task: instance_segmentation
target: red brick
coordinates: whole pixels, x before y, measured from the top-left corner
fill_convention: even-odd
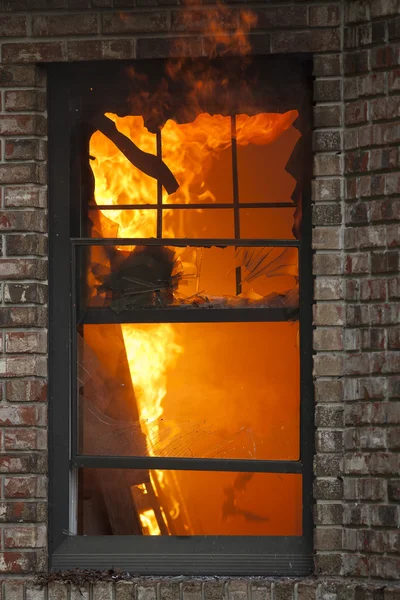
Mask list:
[[[72,61],[87,60],[94,60],[102,58],[102,41],[98,40],[68,40],[68,59]]]
[[[47,505],[43,502],[29,502],[12,500],[10,501],[0,502],[0,522],[9,523],[36,522],[45,521],[47,518]]]
[[[0,406],[0,425],[4,427],[12,426],[36,426],[45,425],[44,416],[44,405],[20,405],[8,405]]]
[[[47,327],[47,310],[43,307],[24,307],[16,306],[14,307],[0,307],[0,326],[5,327]]]
[[[37,554],[34,552],[0,552],[0,573],[10,573],[14,574],[34,572],[37,564]]]
[[[5,187],[4,199],[6,207],[14,207],[45,208],[47,204],[47,192],[45,188],[37,187],[26,185],[27,186],[9,187]]]
[[[115,60],[116,59],[128,59],[135,58],[136,51],[135,44],[135,40],[121,39],[117,39],[113,40],[102,40],[102,57],[105,59]]]
[[[36,450],[46,450],[47,446],[47,435],[46,430],[42,429],[26,428],[15,428],[17,429],[7,428],[4,433],[4,446],[6,451],[23,450],[23,451]]]
[[[4,528],[4,542],[5,548],[13,549],[14,548],[33,548],[46,546],[46,529],[44,525],[36,526],[20,526],[17,525]]]
[[[9,211],[0,212],[0,231],[4,232],[19,231],[29,231],[46,232],[46,216],[44,211]]]
[[[400,97],[390,97],[388,98],[378,98],[371,101],[371,115],[373,120],[390,119],[395,119],[400,116]]]
[[[45,332],[10,332],[5,334],[5,351],[8,353],[45,353],[47,350],[47,337]]]
[[[46,123],[44,117],[37,115],[7,115],[5,116],[0,116],[0,135],[19,135],[42,134],[46,133]]]
[[[368,106],[366,101],[358,101],[351,103],[347,103],[345,109],[345,123],[351,125],[356,124],[363,123],[367,121],[368,113]]]
[[[44,111],[46,107],[46,97],[44,92],[36,89],[37,90],[9,90],[5,92],[5,110],[10,112],[23,111]]]
[[[35,379],[31,380],[27,379],[23,380],[12,380],[6,381],[6,398],[8,402],[45,402],[47,398],[47,381],[43,379]]]
[[[0,183],[4,184],[35,183],[39,183],[39,177],[37,165],[33,163],[24,163],[20,164],[14,164],[0,165]],[[0,217],[0,229],[1,227],[1,221],[2,217]]]
[[[42,73],[35,65],[17,66],[6,66],[0,66],[0,85],[3,87],[24,87],[37,85],[42,81]]]
[[[5,145],[5,160],[10,161],[40,160],[44,160],[46,157],[46,142],[43,140],[35,139],[31,139],[7,139]]]
[[[47,376],[47,362],[45,358],[40,356],[11,356],[0,360],[0,376],[5,377],[36,376]]]
[[[46,478],[43,476],[20,476],[4,477],[4,498],[10,498],[17,499],[26,498],[24,499],[47,497],[47,493]]]
[[[6,283],[4,286],[4,302],[10,304],[22,304],[26,303],[41,304],[45,304],[47,301],[47,285],[36,283]]]
[[[47,253],[47,239],[44,235],[36,234],[10,234],[6,236],[6,250],[7,256],[21,256],[30,255],[45,256]]]
[[[63,61],[67,59],[66,44],[63,42],[58,42],[40,42],[30,43],[26,42],[22,43],[7,43],[3,44],[2,51],[3,63],[26,63]]]
[[[18,258],[14,259],[2,259],[0,263],[2,275],[5,279],[46,279],[47,275],[47,261],[39,259],[25,259]]]
[[[104,13],[102,16],[102,29],[104,34],[124,34],[146,32],[156,32],[157,34],[168,30],[168,13],[165,11],[155,11],[153,12],[130,12]]]
[[[80,14],[45,15],[33,16],[32,25],[32,36],[46,37],[70,35],[84,35],[97,34],[97,15],[88,13],[86,14],[78,13]]]

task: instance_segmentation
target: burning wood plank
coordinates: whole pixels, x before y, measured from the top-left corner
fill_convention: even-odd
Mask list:
[[[104,115],[98,115],[93,121],[94,126],[110,140],[114,143],[117,147],[132,164],[146,174],[160,182],[167,191],[169,195],[177,191],[179,184],[171,171],[163,161],[158,157],[143,151],[127,137],[118,131],[113,121],[108,118]]]

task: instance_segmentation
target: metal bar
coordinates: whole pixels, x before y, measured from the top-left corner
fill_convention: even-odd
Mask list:
[[[177,209],[202,209],[231,209],[235,207],[234,203],[200,203],[196,204],[176,203],[163,203],[161,208],[170,210]],[[158,204],[146,204],[127,204],[105,205],[100,204],[96,205],[89,205],[88,210],[101,210],[105,211],[110,210],[158,210]],[[296,205],[292,202],[253,202],[249,203],[244,203],[240,205],[240,209],[244,209],[261,208],[265,209],[274,208],[291,208],[295,209]]]
[[[202,308],[188,306],[184,307],[156,308],[130,310],[118,313],[110,308],[90,308],[80,315],[79,324],[112,324],[135,323],[195,323],[236,322],[285,322],[293,320],[293,314],[285,308]]]
[[[156,469],[200,471],[256,472],[271,473],[302,473],[303,468],[302,463],[297,461],[261,460],[233,459],[235,460],[219,459],[181,458],[162,457],[104,456],[89,456],[75,455],[71,460],[71,466],[75,468],[124,469]]]
[[[162,238],[162,194],[162,185],[160,181],[161,180],[157,180],[157,238],[160,239]],[[161,131],[162,130],[158,129],[156,135],[156,149],[157,147],[156,153],[158,158],[162,161],[162,146]]]
[[[71,455],[75,454],[78,449],[78,419],[77,392],[76,386],[78,377],[77,362],[77,346],[76,342],[77,330],[77,308],[79,312],[80,298],[77,297],[77,292],[76,279],[77,281],[76,267],[77,263],[76,258],[76,246],[71,246],[71,295],[72,299],[71,306],[71,332],[70,355],[70,359],[71,363],[70,367],[71,379],[71,438]],[[82,280],[79,276],[79,282]]]
[[[232,156],[232,167],[233,189],[234,220],[234,236],[238,241],[240,238],[240,223],[239,200],[239,189],[238,174],[237,153],[236,126],[236,117],[234,114],[231,118],[231,134]],[[240,295],[241,291],[241,268],[237,266],[235,270],[236,286],[236,296]]]
[[[134,246],[138,245],[145,246],[153,246],[164,245],[172,247],[184,247],[188,246],[197,247],[211,247],[216,246],[224,248],[229,246],[242,247],[299,247],[301,243],[297,240],[279,239],[274,240],[270,239],[242,239],[238,245],[238,240],[229,238],[224,239],[222,238],[209,239],[197,238],[163,238],[159,239],[155,238],[71,238],[71,244],[79,246]]]

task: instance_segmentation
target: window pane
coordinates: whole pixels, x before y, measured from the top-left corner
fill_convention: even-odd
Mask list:
[[[163,210],[163,237],[180,238],[234,238],[234,222],[233,209],[205,209],[201,210],[183,209]]]
[[[296,183],[295,179],[285,169],[287,163],[300,136],[299,132],[292,126],[284,132],[276,139],[270,143],[263,145],[261,140],[259,144],[251,143],[244,145],[238,145],[237,153],[238,163],[239,199],[241,203],[260,202],[290,202]]]
[[[240,237],[243,239],[295,239],[292,229],[294,224],[294,218],[295,208],[268,208],[264,209],[260,208],[248,208],[246,209],[240,209]]]
[[[299,458],[300,379],[299,370],[299,323],[242,322],[238,323],[180,323],[104,325],[84,325],[78,338],[78,382],[80,430],[80,453],[96,455],[126,455],[179,457],[295,460]]]
[[[81,535],[177,535],[181,536],[202,535],[247,535],[298,536],[302,534],[302,476],[295,474],[283,474],[187,471],[105,470],[83,469],[79,477],[79,511],[78,530]]]
[[[118,313],[135,308],[159,308],[171,306],[186,308],[209,307],[229,308],[234,307],[263,307],[296,309],[298,305],[298,248],[286,247],[197,247],[170,247],[153,245],[132,247],[96,246],[79,248],[81,267],[87,274],[87,288],[84,294],[87,306],[109,306]]]
[[[101,210],[94,208],[89,210],[89,237],[96,238],[125,238],[129,237],[138,238],[154,238],[157,234],[157,213],[155,209],[147,209]]]

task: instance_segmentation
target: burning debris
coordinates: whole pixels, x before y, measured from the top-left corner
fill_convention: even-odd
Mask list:
[[[97,274],[95,266],[92,270],[100,282],[96,289],[99,294],[104,293],[111,297],[111,307],[117,312],[138,307],[162,307],[172,304],[175,290],[182,275],[180,272],[174,273],[176,264],[174,251],[164,246],[136,246],[129,254],[113,248],[106,249],[110,260],[110,271],[106,274]]]

